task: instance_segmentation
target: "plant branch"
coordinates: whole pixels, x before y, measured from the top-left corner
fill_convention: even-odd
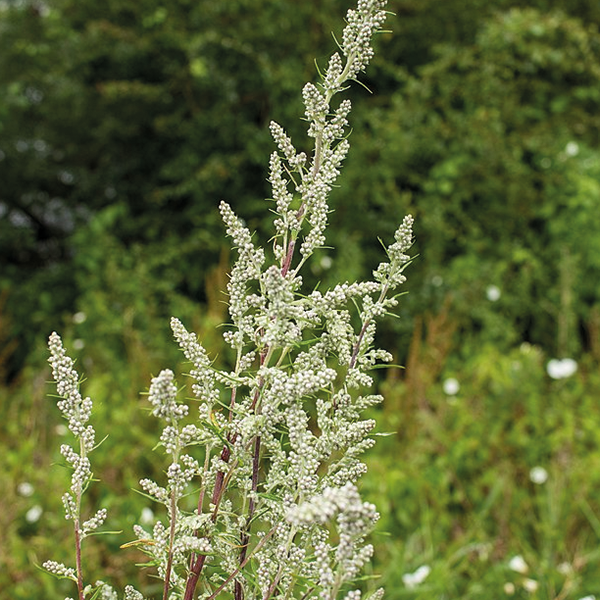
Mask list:
[[[80,522],[79,517],[74,519],[74,527],[75,543],[76,559],[77,587],[79,600],[84,600],[84,589],[83,580],[82,563],[81,546],[82,542],[81,537]],[[79,510],[81,498],[81,492],[79,492],[77,499],[78,514],[79,514]]]
[[[175,537],[176,525],[176,514],[177,509],[176,502],[176,491],[174,488],[171,492],[170,505],[170,513],[171,511],[170,520],[169,544],[167,564],[165,571],[165,575],[163,591],[163,600],[168,600],[168,593],[170,586],[171,574],[173,559],[173,549]]]

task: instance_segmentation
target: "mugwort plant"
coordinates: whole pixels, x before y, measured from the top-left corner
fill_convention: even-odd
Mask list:
[[[357,8],[348,11],[339,51],[332,55],[319,85],[306,84],[302,93],[313,146],[310,155],[298,151],[282,127],[273,121],[269,127],[277,148],[270,158],[270,180],[276,215],[271,253],[256,245],[253,236],[225,201],[218,207],[237,254],[227,287],[230,322],[223,336],[235,356],[232,369],[218,369],[198,339],[176,318],[171,319],[172,332],[190,366],[195,409],[182,399],[172,371],[167,369],[151,380],[148,397],[154,415],[164,426],[159,440],[168,460],[165,481],[140,480],[141,491],[164,508],[164,517],[150,529],[135,525],[136,545],[145,553],[163,585],[162,600],[231,598],[235,600],[282,599],[360,600],[362,592],[352,584],[374,551],[366,539],[378,517],[375,506],[361,499],[356,483],[366,470],[360,455],[373,445],[374,420],[363,418],[363,412],[383,399],[367,390],[374,384],[369,372],[378,364],[391,361],[391,354],[374,346],[377,321],[397,305],[396,289],[404,282],[412,238],[413,217],[405,216],[371,281],[339,284],[329,290],[304,291],[300,270],[325,240],[329,195],[349,147],[347,129],[351,102],[345,98],[335,107],[331,101],[366,68],[374,53],[370,42],[385,20],[385,0],[359,0]],[[118,597],[108,583],[87,583],[80,551],[85,538],[96,531],[108,516],[103,508],[84,521],[82,498],[93,478],[89,456],[95,446],[91,399],[80,396],[78,375],[56,332],[48,341],[61,410],[77,443],[60,447],[72,471],[71,486],[63,497],[66,518],[73,523],[75,566],[48,561],[42,566],[56,576],[69,578],[76,584],[78,600]],[[141,600],[144,596],[129,585],[124,591],[125,600]],[[183,499],[195,493],[194,511]],[[370,596],[376,600],[384,593],[380,589]]]

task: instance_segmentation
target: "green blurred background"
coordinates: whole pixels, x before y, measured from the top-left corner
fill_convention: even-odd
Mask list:
[[[366,278],[381,258],[381,246],[407,212],[416,216],[416,255],[397,320],[388,320],[379,339],[407,369],[388,372],[377,382],[387,401],[376,413],[381,432],[390,432],[371,453],[363,492],[381,508],[374,573],[381,574],[389,598],[490,599],[502,598],[579,599],[600,593],[600,3],[596,0],[390,0],[389,32],[378,37],[376,57],[362,81],[347,92],[353,101],[351,150],[331,204],[329,248],[320,251],[306,275],[307,285]],[[142,475],[160,477],[164,466],[153,450],[157,432],[140,395],[161,367],[177,368],[180,358],[167,324],[176,314],[216,357],[222,350],[217,324],[226,318],[223,290],[230,258],[216,206],[226,199],[266,244],[270,235],[268,157],[273,148],[267,124],[276,119],[306,149],[300,90],[336,47],[330,33],[340,36],[347,0],[170,0],[53,0],[0,0],[0,456],[0,599],[61,598],[74,591],[35,569],[46,558],[69,561],[71,549],[59,500],[69,473],[57,466],[64,427],[52,400],[44,345],[52,329],[60,332],[86,379],[83,391],[95,400],[97,435],[110,437],[96,453],[95,473],[103,482],[93,486],[88,501],[109,507],[109,529],[123,529],[122,535],[91,540],[86,549],[91,576],[136,583],[152,596],[157,583],[133,565],[141,557],[133,550],[119,550],[137,520],[152,518],[146,499],[130,491]]]

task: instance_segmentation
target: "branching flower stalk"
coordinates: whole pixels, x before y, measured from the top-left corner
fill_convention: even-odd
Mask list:
[[[61,445],[61,453],[72,469],[70,490],[64,494],[62,498],[66,519],[73,522],[75,557],[75,568],[53,561],[47,561],[42,565],[46,570],[55,575],[73,580],[77,586],[78,600],[83,600],[90,589],[85,589],[81,552],[83,540],[101,526],[107,515],[106,509],[99,509],[95,515],[81,524],[82,504],[82,497],[92,479],[91,463],[87,455],[95,448],[95,431],[92,425],[87,424],[92,412],[92,402],[90,398],[83,399],[79,391],[79,378],[72,361],[67,355],[60,338],[56,333],[52,333],[49,340],[50,360],[53,376],[57,384],[58,406],[68,423],[68,428],[78,441],[78,451],[67,444]],[[102,582],[98,582],[94,588],[103,587]]]
[[[135,525],[136,545],[146,553],[163,584],[163,600],[212,600],[223,597],[245,600],[291,599],[360,600],[362,592],[351,585],[374,552],[366,537],[379,517],[373,504],[362,501],[356,483],[367,469],[359,457],[373,445],[374,420],[362,418],[363,412],[383,399],[367,392],[374,382],[368,371],[391,360],[390,353],[374,347],[377,321],[397,306],[396,290],[405,280],[403,272],[411,259],[406,253],[412,244],[412,216],[405,217],[384,260],[373,273],[373,281],[340,284],[328,290],[303,291],[302,266],[325,241],[329,196],[349,147],[347,127],[351,103],[345,98],[334,108],[333,99],[365,69],[374,54],[370,42],[385,20],[385,0],[359,0],[357,8],[347,12],[347,25],[319,85],[307,83],[302,92],[309,136],[314,142],[310,158],[297,150],[281,125],[271,122],[270,130],[278,150],[271,155],[269,179],[276,213],[272,255],[255,244],[253,235],[225,201],[218,207],[237,254],[227,287],[230,324],[223,337],[235,355],[231,369],[218,369],[196,337],[176,317],[171,320],[172,332],[190,365],[191,389],[198,412],[180,399],[173,372],[167,368],[152,380],[148,396],[154,415],[165,423],[159,442],[170,460],[164,487],[146,478],[139,482],[144,494],[164,507],[165,521],[158,521],[150,531]],[[73,483],[66,517],[78,520],[81,496],[91,476],[87,455],[94,443],[85,426],[92,402],[78,400],[70,389],[76,389],[77,375],[70,364],[54,371],[61,397],[75,398],[65,417],[75,413],[73,432],[83,441],[79,455],[63,452],[67,460],[83,473],[83,484]],[[62,565],[48,569],[77,581],[80,600],[86,596],[79,555],[73,573]],[[57,366],[66,360],[59,337],[52,334],[50,348]],[[129,586],[125,592],[125,600],[140,600],[144,597]],[[112,599],[113,592],[106,585],[101,592]],[[370,596],[376,600],[384,593],[379,589]],[[198,500],[189,506],[192,492]]]

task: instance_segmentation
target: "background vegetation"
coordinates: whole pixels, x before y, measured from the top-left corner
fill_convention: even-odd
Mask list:
[[[408,369],[388,372],[379,383],[388,400],[378,415],[381,430],[395,433],[381,439],[363,488],[382,510],[375,571],[382,574],[390,598],[577,598],[600,593],[600,155],[600,5],[594,0],[391,0],[391,33],[379,37],[378,53],[365,81],[373,95],[355,85],[351,152],[333,200],[329,243],[314,267],[314,282],[361,278],[377,264],[381,250],[377,237],[388,239],[406,212],[416,216],[417,242],[400,320],[390,322],[381,340]],[[147,503],[130,490],[142,475],[161,475],[151,452],[156,436],[140,395],[160,368],[176,366],[179,356],[168,327],[169,316],[178,315],[217,355],[228,259],[216,205],[225,198],[266,243],[269,229],[267,166],[272,145],[267,126],[271,118],[283,123],[297,141],[304,128],[299,91],[331,50],[346,0],[112,1],[0,0],[0,419],[0,497],[0,599],[57,598],[68,592],[32,566],[70,551],[59,504],[65,473],[56,465],[62,423],[48,395],[45,343],[53,328],[60,331],[88,377],[83,391],[96,400],[96,430],[110,436],[96,455],[101,494],[123,534],[88,545],[89,559],[118,582],[137,579],[151,595],[153,581],[132,565],[139,558],[133,550],[119,550]],[[556,380],[546,372],[549,359],[574,358],[579,369],[569,377]],[[404,576],[426,564],[432,571],[418,587]],[[512,557],[522,556],[528,571],[510,569]]]

